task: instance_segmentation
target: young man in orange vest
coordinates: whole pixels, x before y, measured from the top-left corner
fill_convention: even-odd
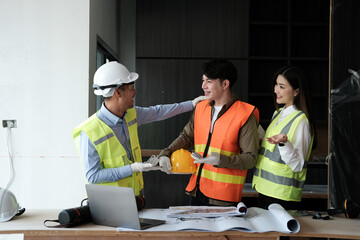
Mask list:
[[[235,205],[241,201],[247,170],[255,167],[259,143],[257,129],[259,121],[259,113],[257,108],[247,103],[241,101],[231,92],[231,88],[237,80],[237,71],[234,65],[230,61],[223,59],[215,59],[204,64],[203,68],[202,85],[207,100],[198,103],[189,121],[177,139],[172,142],[169,147],[163,150],[159,155],[160,159],[159,164],[164,172],[170,173],[171,167],[169,156],[178,149],[187,149],[194,147],[195,151],[192,155],[197,165],[197,172],[192,175],[186,188],[186,192],[190,197],[190,205],[215,205],[226,206]]]

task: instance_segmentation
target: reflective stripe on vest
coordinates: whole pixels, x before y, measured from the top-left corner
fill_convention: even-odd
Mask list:
[[[256,111],[256,116],[258,116],[258,111],[254,106],[237,100],[222,116],[216,120],[211,138],[210,145],[207,146],[209,135],[211,120],[211,107],[208,101],[203,101],[196,105],[194,123],[194,135],[195,151],[202,155],[208,146],[207,153],[216,152],[220,153],[221,155],[232,156],[240,153],[238,142],[238,134],[240,129],[246,122],[252,113]],[[199,184],[200,191],[206,196],[213,199],[231,202],[237,202],[241,201],[243,187],[245,182],[247,170],[234,169],[228,168],[218,168],[208,164],[203,164],[200,175]],[[198,169],[197,173],[192,175],[188,185],[186,191],[191,192],[196,186],[200,164],[198,164]]]
[[[261,170],[261,177],[275,183],[285,185],[290,187],[301,188],[304,186],[305,180],[303,181],[297,181],[296,179],[284,177],[282,176],[278,176],[267,171],[263,170]],[[256,168],[254,172],[255,177],[256,176],[259,176],[259,169]]]
[[[96,150],[99,154],[101,166],[104,168],[116,168],[131,164],[133,162],[128,159],[126,151],[109,126],[103,122],[94,114],[88,119],[73,130],[73,138],[78,150],[79,150],[80,135],[82,130],[86,133],[90,140],[94,145]],[[136,110],[133,108],[126,111],[124,119],[127,124],[129,132],[130,140],[134,161],[141,162],[141,151],[138,138],[137,129]],[[115,182],[102,183],[102,185],[120,186],[133,188],[136,195],[139,195],[141,190],[143,189],[143,178],[141,173],[133,173],[133,175]]]
[[[307,169],[307,161],[309,158],[311,150],[312,142],[308,151],[302,171],[298,172],[293,172],[290,167],[285,164],[280,155],[279,149],[277,144],[271,144],[264,140],[260,149],[259,150],[258,161],[254,172],[253,181],[253,186],[258,192],[268,196],[288,201],[301,201],[302,188],[303,188],[305,182]],[[279,117],[278,113],[274,117],[266,132],[265,137],[269,137],[281,133],[287,134],[288,139],[291,143],[294,132],[302,119],[307,117],[302,111],[297,111],[284,118],[276,127],[275,125]]]

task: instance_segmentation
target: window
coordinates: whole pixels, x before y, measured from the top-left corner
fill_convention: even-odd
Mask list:
[[[97,43],[96,62],[96,67],[97,69],[104,64],[110,61],[117,61],[118,57],[118,55],[102,40],[99,36],[97,39]],[[100,109],[101,106],[104,99],[102,96],[96,96],[96,111]]]

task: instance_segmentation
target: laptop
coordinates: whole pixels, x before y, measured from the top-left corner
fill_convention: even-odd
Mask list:
[[[131,228],[131,229],[142,230],[165,223],[165,220],[143,218],[139,218],[135,197],[133,188],[127,187],[123,187],[89,184],[85,184],[91,214],[94,224],[116,227]]]

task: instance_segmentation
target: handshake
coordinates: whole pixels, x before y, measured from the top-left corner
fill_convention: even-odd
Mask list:
[[[130,165],[132,172],[143,172],[155,170],[160,170],[169,174],[170,172],[171,174],[171,165],[169,157],[165,156],[162,156],[158,157],[153,155],[145,162],[136,162]]]
[[[153,155],[145,162],[136,162],[130,165],[132,172],[142,172],[156,170],[160,170],[168,174],[169,174],[173,173],[171,172],[172,168],[170,158],[166,156],[162,156],[158,157]],[[211,152],[209,156],[204,158],[198,153],[195,152],[191,154],[191,158],[194,159],[194,163],[203,163],[210,164],[216,166],[220,164],[220,154],[216,152]]]

